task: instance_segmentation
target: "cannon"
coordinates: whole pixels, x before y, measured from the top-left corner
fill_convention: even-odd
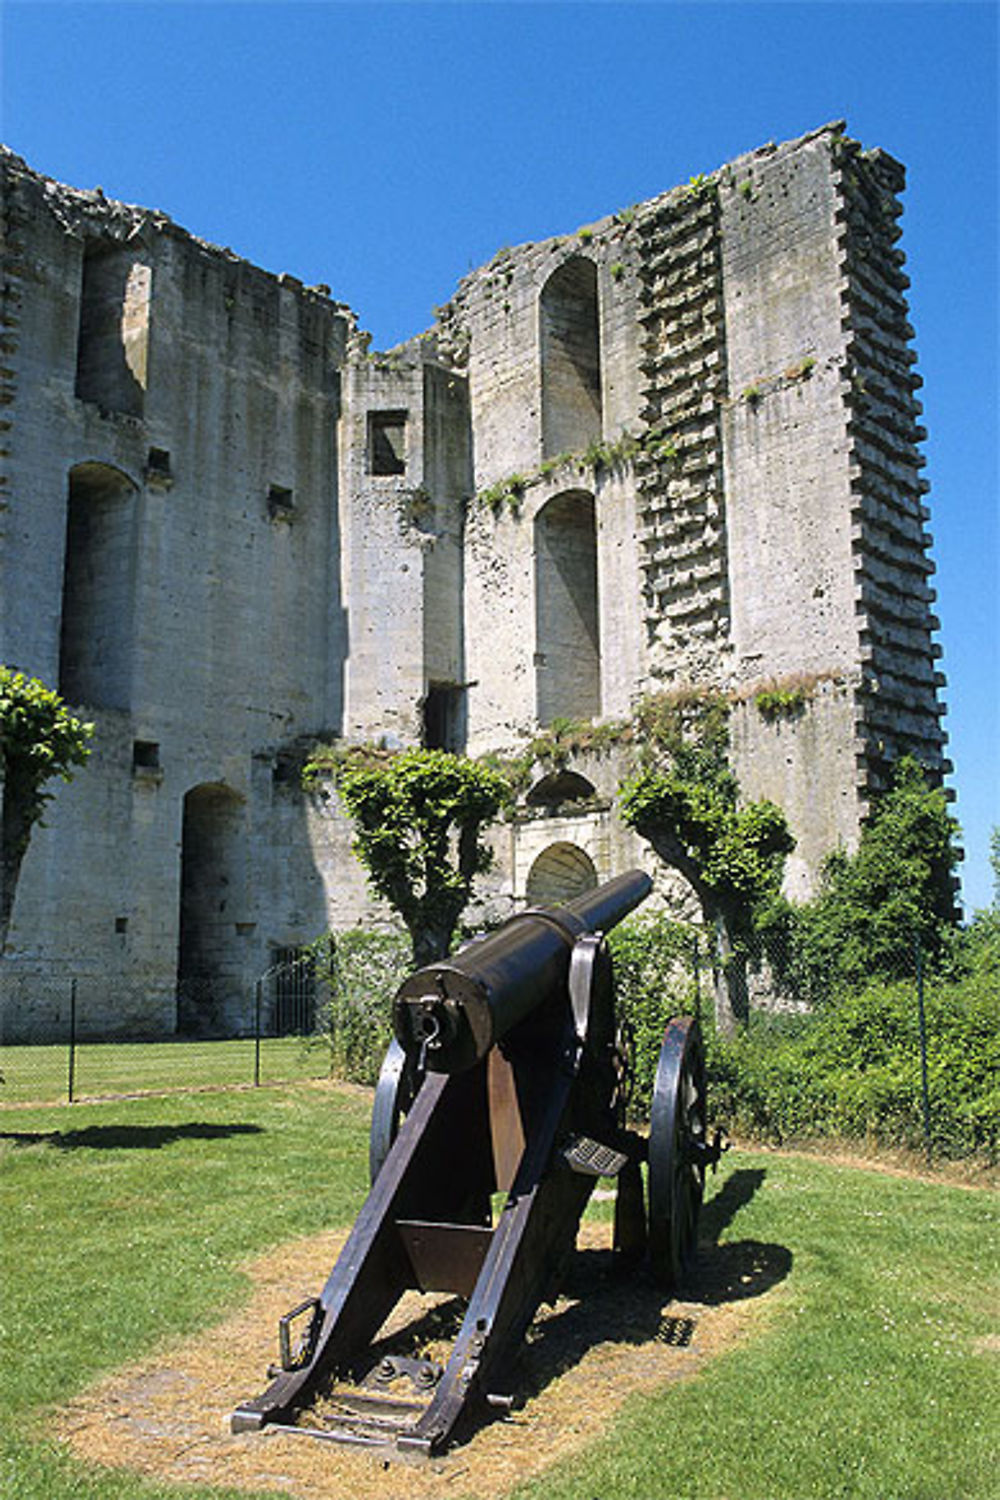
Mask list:
[[[264,1393],[239,1405],[229,1420],[234,1433],[271,1428],[369,1448],[384,1458],[426,1458],[442,1452],[478,1414],[509,1410],[516,1398],[505,1386],[506,1368],[542,1302],[554,1300],[585,1206],[599,1178],[615,1179],[614,1250],[624,1266],[647,1267],[665,1285],[675,1284],[695,1251],[706,1168],[718,1161],[724,1142],[707,1132],[703,1053],[696,1020],[678,1017],[667,1024],[657,1068],[648,1137],[630,1128],[625,1117],[630,1073],[625,1039],[616,1017],[611,960],[604,936],[645,898],[652,886],[647,874],[633,870],[556,909],[528,909],[448,958],[410,974],[395,995],[391,1044],[376,1089],[370,1135],[370,1192],[321,1294],[292,1309],[278,1324],[280,1360]],[[434,1357],[410,1337],[394,1348],[383,1326],[408,1291],[452,1294],[461,1320],[449,1353]]]

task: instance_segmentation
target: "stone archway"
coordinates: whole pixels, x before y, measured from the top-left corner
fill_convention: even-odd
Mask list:
[[[550,845],[537,856],[532,865],[527,878],[526,895],[529,906],[558,906],[597,887],[598,882],[597,872],[588,854],[579,846],[569,842],[558,842]]]
[[[591,719],[601,712],[601,675],[599,625],[597,545],[594,496],[581,489],[556,494],[541,508],[534,522],[534,563],[536,643],[536,712],[539,723],[545,725],[560,717]]]
[[[579,452],[603,436],[599,302],[596,264],[585,257],[573,256],[553,272],[542,288],[539,305],[540,329],[542,436],[542,457],[549,458],[564,452]]]

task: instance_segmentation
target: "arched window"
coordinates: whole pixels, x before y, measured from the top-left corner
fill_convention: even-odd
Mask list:
[[[525,799],[526,805],[530,807],[555,807],[562,804],[586,801],[596,795],[596,789],[590,781],[579,773],[564,768],[550,773],[540,779],[528,792]]]
[[[529,905],[553,906],[562,904],[595,888],[598,882],[596,870],[590,858],[584,850],[569,842],[559,842],[548,846],[534,861],[528,875],[526,894]]]
[[[60,648],[59,691],[69,703],[111,708],[129,707],[132,651],[135,496],[137,486],[120,469],[90,461],[73,467],[69,476]]]
[[[596,265],[583,257],[573,257],[557,269],[546,282],[540,296],[540,337],[543,458],[581,450],[602,437],[602,411],[600,354],[599,311]]]
[[[568,491],[554,497],[542,508],[534,522],[534,551],[536,635],[536,709],[539,722],[544,725],[558,717],[589,718],[600,714],[601,702],[596,532],[593,496],[583,491]]]
[[[243,801],[232,789],[220,784],[202,784],[188,791],[183,804],[178,965],[178,1030],[203,1035],[227,1031],[232,1023],[231,1009],[241,992],[242,949],[238,930],[244,916],[246,875],[245,812]]]
[[[76,381],[76,396],[118,413],[142,417],[147,383],[148,355],[152,271],[129,250],[95,243],[85,250],[82,271]]]

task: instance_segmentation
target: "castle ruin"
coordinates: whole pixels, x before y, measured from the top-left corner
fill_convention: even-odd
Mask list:
[[[898,221],[905,173],[883,150],[865,151],[835,123],[558,238],[505,250],[463,280],[428,332],[382,355],[328,289],[267,272],[184,231],[164,215],[58,185],[3,151],[0,407],[0,660],[48,682],[96,726],[94,754],[36,831],[22,871],[4,970],[23,979],[79,975],[93,1029],[128,1034],[239,1027],[254,976],[322,931],[363,921],[373,909],[335,793],[302,793],[300,747],[321,738],[513,752],[553,720],[625,718],[648,691],[706,687],[729,695],[734,766],[746,795],[779,802],[798,841],[787,872],[790,894],[807,895],[829,850],[856,844],[861,819],[893,760],[908,751],[940,775],[945,769],[917,391]],[[653,856],[614,814],[615,758],[592,756],[531,787],[512,820],[496,830],[492,895],[508,903],[556,898]],[[44,1001],[5,1018],[6,1040],[55,1034],[63,1019]],[[763,716],[760,689],[794,681],[802,696],[795,716]]]

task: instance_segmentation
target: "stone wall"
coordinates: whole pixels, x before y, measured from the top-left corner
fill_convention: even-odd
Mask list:
[[[504,250],[463,280],[428,332],[381,354],[328,290],[270,274],[192,236],[162,215],[56,185],[2,153],[4,257],[0,377],[0,658],[61,688],[97,727],[96,753],[33,839],[18,892],[5,975],[102,974],[107,992],[90,997],[94,1026],[131,1032],[244,1026],[253,979],[275,956],[333,928],[392,918],[368,893],[333,786],[303,794],[298,776],[310,745],[323,738],[515,753],[553,719],[624,720],[648,691],[709,691],[730,697],[734,765],[746,795],[780,801],[797,837],[787,888],[806,896],[829,849],[851,844],[894,756],[912,750],[937,774],[945,770],[916,388],[897,225],[903,170],[882,152],[863,152],[836,124],[781,146],[768,145],[704,177],[557,238]],[[487,916],[652,858],[615,814],[619,759],[577,755],[556,778],[541,766],[513,818],[493,831],[496,866],[481,888]],[[792,691],[789,713],[762,713],[762,690]],[[659,898],[681,908],[691,898],[659,870]],[[55,1023],[42,1008],[16,1022],[26,1034]]]

